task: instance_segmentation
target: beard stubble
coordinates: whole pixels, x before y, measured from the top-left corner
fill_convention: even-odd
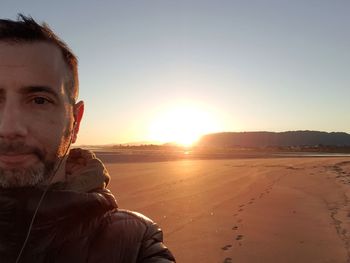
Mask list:
[[[9,153],[14,154],[33,154],[37,157],[38,161],[30,166],[28,167],[24,167],[6,168],[0,167],[0,187],[5,188],[11,188],[36,186],[44,184],[49,181],[53,177],[53,173],[55,169],[56,164],[62,156],[64,151],[63,149],[67,147],[67,140],[66,136],[64,136],[61,143],[56,149],[51,151],[50,153],[44,150],[34,146],[30,146],[26,145],[23,141],[6,141],[4,140],[0,141],[0,156],[1,154],[5,155]],[[66,132],[64,135],[68,134]]]

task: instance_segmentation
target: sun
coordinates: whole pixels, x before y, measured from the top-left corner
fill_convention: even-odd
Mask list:
[[[204,134],[213,132],[218,130],[218,126],[210,111],[197,106],[185,105],[179,105],[169,109],[165,110],[157,116],[155,117],[150,126],[149,132],[150,134],[150,140],[162,143],[172,142],[184,146],[191,146]]]

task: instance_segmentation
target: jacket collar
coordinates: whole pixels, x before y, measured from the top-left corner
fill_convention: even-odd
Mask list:
[[[84,149],[76,148],[71,150],[67,159],[66,166],[66,179],[65,184],[63,187],[67,190],[82,192],[88,192],[95,189],[101,189],[105,188],[108,184],[110,180],[110,176],[107,170],[101,161],[97,158],[93,152]]]

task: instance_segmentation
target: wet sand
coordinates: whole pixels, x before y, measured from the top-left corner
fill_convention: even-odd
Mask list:
[[[141,212],[159,223],[164,232],[166,245],[173,251],[179,263],[208,262],[228,263],[285,262],[350,262],[350,158],[289,158],[214,160],[184,160],[164,162],[108,163],[107,167],[112,177],[109,187],[116,196],[120,207]]]

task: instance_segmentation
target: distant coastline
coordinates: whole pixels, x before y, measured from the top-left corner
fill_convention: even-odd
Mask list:
[[[165,161],[188,160],[233,159],[264,158],[288,158],[325,157],[350,157],[350,147],[328,148],[323,147],[291,148],[232,148],[226,148],[194,147],[165,146],[153,145],[141,145],[143,146],[101,147],[87,147],[85,148],[94,151],[98,158],[107,163],[124,162],[160,162]]]
[[[94,151],[99,158],[106,162],[149,162],[162,161],[206,159],[236,159],[257,158],[320,157],[350,157],[350,134],[342,132],[334,132],[330,133],[315,131],[291,131],[282,133],[268,132],[243,132],[239,133],[229,132],[204,135],[196,144],[190,147],[179,146],[173,143],[167,143],[162,145],[150,144],[126,144],[106,145],[102,146],[94,145],[80,146],[80,147]]]

